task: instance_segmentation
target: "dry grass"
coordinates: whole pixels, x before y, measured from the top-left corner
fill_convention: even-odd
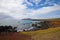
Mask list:
[[[0,36],[0,40],[60,40],[60,27],[56,27],[58,28],[51,28],[43,30],[40,30],[27,32],[13,33],[2,33]]]
[[[60,40],[60,27],[56,27],[58,28],[51,28],[44,30],[33,31],[27,32],[21,32],[24,34],[30,35],[33,40]]]
[[[31,37],[29,35],[25,35],[20,33],[14,32],[7,32],[9,33],[5,32],[2,32],[0,35],[0,40],[31,40]]]

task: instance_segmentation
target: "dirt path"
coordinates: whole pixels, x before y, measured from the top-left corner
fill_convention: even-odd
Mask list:
[[[11,33],[13,32],[7,33],[4,32],[0,34],[0,40],[32,40],[31,37],[32,36],[22,34],[20,33],[15,33],[17,32]]]

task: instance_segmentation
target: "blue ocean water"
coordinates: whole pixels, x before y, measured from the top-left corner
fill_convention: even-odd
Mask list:
[[[28,29],[32,26],[29,24],[32,24],[32,21],[30,20],[21,20],[19,23],[18,29],[16,30],[21,30]]]
[[[37,21],[27,20],[21,20],[19,23],[18,30],[20,30],[29,29],[33,27],[32,24],[34,24],[39,22],[41,21]]]

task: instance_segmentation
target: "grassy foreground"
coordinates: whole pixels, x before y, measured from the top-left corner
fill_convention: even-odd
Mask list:
[[[30,35],[33,40],[60,40],[60,27],[55,27],[57,28],[51,28],[43,30],[32,31],[28,32],[22,32],[23,34]]]

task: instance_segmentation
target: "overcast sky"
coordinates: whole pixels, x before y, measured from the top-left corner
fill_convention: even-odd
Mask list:
[[[3,13],[6,15],[13,17],[14,19],[18,19],[29,18],[40,18],[38,19],[43,18],[60,18],[60,0],[0,0],[0,14]],[[0,17],[1,17],[1,16],[0,15]]]

